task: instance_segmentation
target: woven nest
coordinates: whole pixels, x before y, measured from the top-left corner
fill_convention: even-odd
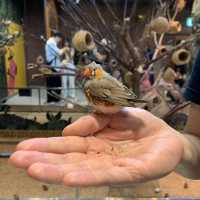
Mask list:
[[[109,62],[109,66],[113,68],[116,68],[118,64],[117,60],[115,59],[111,59]]]
[[[72,40],[72,43],[74,47],[77,51],[83,52],[94,49],[95,47],[95,45],[92,34],[90,32],[83,30],[79,30],[81,31],[76,32]]]
[[[45,62],[43,57],[41,55],[36,58],[36,63],[39,64],[44,64],[44,62]]]
[[[176,0],[177,8],[179,12],[180,12],[184,9],[186,5],[186,1],[184,0]]]
[[[169,46],[160,46],[158,49],[158,54],[159,56],[164,54],[169,50]]]
[[[187,64],[189,63],[191,59],[191,55],[190,51],[189,51],[185,49],[180,49],[176,51],[175,51],[172,56],[172,62],[177,65],[182,65]]]
[[[163,79],[168,83],[173,83],[175,81],[176,77],[176,73],[173,69],[169,67],[170,68],[166,68],[168,69],[164,72],[163,77]]]
[[[169,23],[167,18],[163,17],[159,17],[151,21],[150,25],[150,29],[153,31],[155,31],[155,32],[160,34],[165,33],[169,31]]]

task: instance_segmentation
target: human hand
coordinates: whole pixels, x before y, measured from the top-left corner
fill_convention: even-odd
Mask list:
[[[60,51],[60,55],[62,55],[69,51],[69,48],[67,47],[63,47]]]
[[[65,66],[69,63],[69,59],[65,59],[60,63]]]
[[[158,178],[164,176],[173,171],[183,156],[183,145],[178,136],[175,130],[170,127],[164,122],[146,111],[135,108],[127,108],[119,113],[112,115],[92,115],[83,117],[78,120],[64,129],[63,133],[64,137],[33,139],[24,141],[17,146],[17,151],[10,157],[10,162],[17,167],[24,168],[30,176],[40,181],[51,183],[56,183],[63,184],[67,186],[89,186],[115,184],[132,183],[142,182]]]

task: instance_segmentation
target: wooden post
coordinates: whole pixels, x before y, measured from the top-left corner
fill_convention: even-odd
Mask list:
[[[55,0],[45,0],[45,6],[44,10],[45,14],[45,20],[46,32],[46,36],[48,39],[51,35],[51,30],[54,29],[58,30],[58,15],[57,11],[56,4]]]

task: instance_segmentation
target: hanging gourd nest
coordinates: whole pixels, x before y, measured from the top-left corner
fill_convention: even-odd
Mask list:
[[[185,8],[186,4],[186,0],[176,0],[176,5],[179,12],[180,12]]]
[[[172,54],[172,62],[177,65],[181,65],[188,64],[190,62],[191,58],[191,52],[188,50],[184,49],[180,49],[176,51]]]
[[[77,32],[76,32],[72,40],[73,47],[78,51],[83,52],[91,50],[95,48],[95,43],[92,35],[89,31],[81,30]]]
[[[151,31],[155,31],[155,32],[160,34],[165,33],[169,31],[169,22],[167,18],[161,16],[159,17],[158,17],[152,20],[150,24],[150,29]]]
[[[173,83],[175,81],[176,77],[176,72],[170,67],[168,67],[164,73],[163,76],[164,81],[166,81],[168,83]]]
[[[45,61],[43,57],[41,55],[36,58],[36,63],[40,65],[43,64],[44,64]]]

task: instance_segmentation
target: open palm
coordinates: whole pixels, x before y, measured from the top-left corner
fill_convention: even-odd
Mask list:
[[[64,129],[63,133],[63,137],[49,138],[41,138],[28,140],[21,143],[17,146],[17,151],[10,157],[10,162],[16,166],[27,170],[29,175],[34,178],[41,181],[51,183],[59,183],[68,186],[87,186],[117,184],[142,182],[161,177],[173,171],[182,158],[183,152],[183,146],[177,135],[175,130],[170,127],[164,122],[146,111],[135,108],[127,108],[117,114],[113,115],[91,115],[83,117]]]

